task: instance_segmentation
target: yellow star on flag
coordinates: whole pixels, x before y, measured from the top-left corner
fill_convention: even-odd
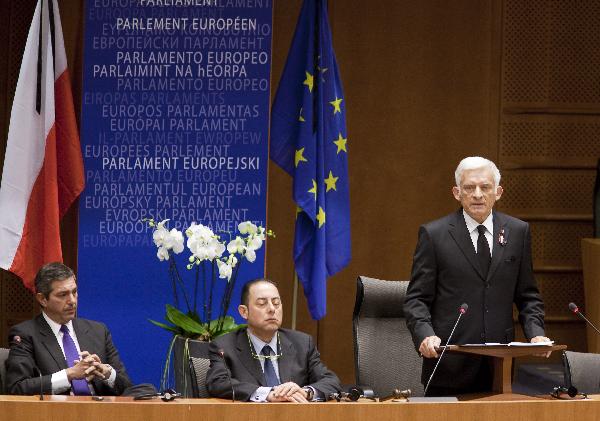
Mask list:
[[[338,99],[336,95],[336,99],[333,101],[328,102],[334,107],[334,114],[339,113],[337,112],[341,113],[341,110],[340,105],[343,100],[344,99]]]
[[[319,228],[320,228],[325,224],[326,220],[326,215],[323,209],[319,205],[319,211],[317,215],[316,214],[316,218],[319,224]]]
[[[304,80],[303,85],[305,85],[309,88],[309,92],[313,93],[312,92],[314,84],[313,75],[312,75],[307,71],[305,71],[306,77],[305,82]]]
[[[330,172],[329,170],[329,177],[324,180],[326,185],[326,192],[327,192],[333,189],[334,190],[336,190],[336,183],[339,178],[340,177],[334,177],[331,170]]]
[[[296,220],[298,216],[301,212],[303,212],[302,208],[300,206],[296,206]]]
[[[347,152],[346,146],[347,138],[343,138],[341,132],[340,132],[337,140],[334,140],[333,142],[337,147],[337,154],[338,154],[342,151]]]
[[[300,162],[307,162],[307,160],[303,155],[304,149],[306,148],[300,148],[302,149],[296,150],[295,155],[295,167],[299,167],[298,166]]]
[[[309,193],[313,193],[315,197],[315,202],[317,198],[317,184],[315,180],[313,178],[312,181],[313,187],[309,190],[308,191]]]
[[[300,111],[299,115],[299,119],[297,119],[301,122],[305,122],[305,120],[303,116],[302,115],[303,108],[301,108]]]

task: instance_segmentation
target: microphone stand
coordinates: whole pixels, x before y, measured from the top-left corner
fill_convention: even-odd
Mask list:
[[[589,320],[580,312],[578,307],[574,303],[570,303],[569,306],[572,312],[578,315],[582,318],[599,334],[600,334],[600,330]]]
[[[40,389],[39,400],[42,401],[44,400],[43,391],[43,383],[42,374],[38,367],[34,366],[33,368],[35,373],[36,372],[39,378],[40,384]]]
[[[220,349],[218,353],[221,358],[223,361],[225,367],[229,382],[232,393],[232,402],[235,402],[235,390],[233,386],[231,375],[229,369],[229,368],[225,359],[225,355],[224,350]]]
[[[464,303],[460,308],[458,317],[448,338],[440,356],[437,361],[433,371],[429,378],[424,391],[424,396],[426,396],[427,391],[431,381],[445,353],[451,338],[462,316],[466,311],[468,307]]]

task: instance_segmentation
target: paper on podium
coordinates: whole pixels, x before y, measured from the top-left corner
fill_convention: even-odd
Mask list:
[[[538,342],[534,343],[526,342],[511,342],[506,344],[500,343],[492,343],[470,344],[463,344],[457,346],[468,347],[526,347],[537,347],[552,346],[554,343],[554,341],[546,341],[544,342]]]

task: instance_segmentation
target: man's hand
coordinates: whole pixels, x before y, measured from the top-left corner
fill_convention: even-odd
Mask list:
[[[68,380],[71,381],[75,379],[84,379],[88,380],[88,375],[87,371],[93,368],[93,364],[94,360],[88,352],[81,352],[79,360],[75,360],[73,366],[66,369],[66,372]]]
[[[537,336],[533,338],[532,338],[530,342],[532,343],[545,342],[550,342],[551,340],[549,338],[541,336]],[[543,353],[535,354],[533,355],[540,357],[544,357],[548,358],[550,356],[552,351],[550,351]]]
[[[90,361],[88,368],[85,371],[85,377],[88,382],[90,382],[96,377],[102,380],[108,379],[110,377],[112,369],[109,365],[103,364],[97,354],[91,354],[87,351],[83,351],[80,355],[82,360],[86,361]]]
[[[301,403],[308,403],[306,391],[303,390],[300,386],[293,382],[288,382],[279,385],[273,388],[266,399],[270,402],[285,402],[285,401]]]
[[[422,356],[428,358],[437,358],[438,356],[436,350],[441,344],[441,339],[436,336],[429,336],[424,339],[421,343],[419,347],[419,351]]]

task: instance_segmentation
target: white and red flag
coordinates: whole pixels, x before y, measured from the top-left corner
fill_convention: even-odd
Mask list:
[[[22,279],[26,287],[33,291],[35,274],[43,264],[54,261],[62,261],[59,221],[83,189],[84,185],[83,163],[74,109],[57,0],[38,0],[25,48],[12,108],[8,138],[0,191],[0,267],[14,273]]]

